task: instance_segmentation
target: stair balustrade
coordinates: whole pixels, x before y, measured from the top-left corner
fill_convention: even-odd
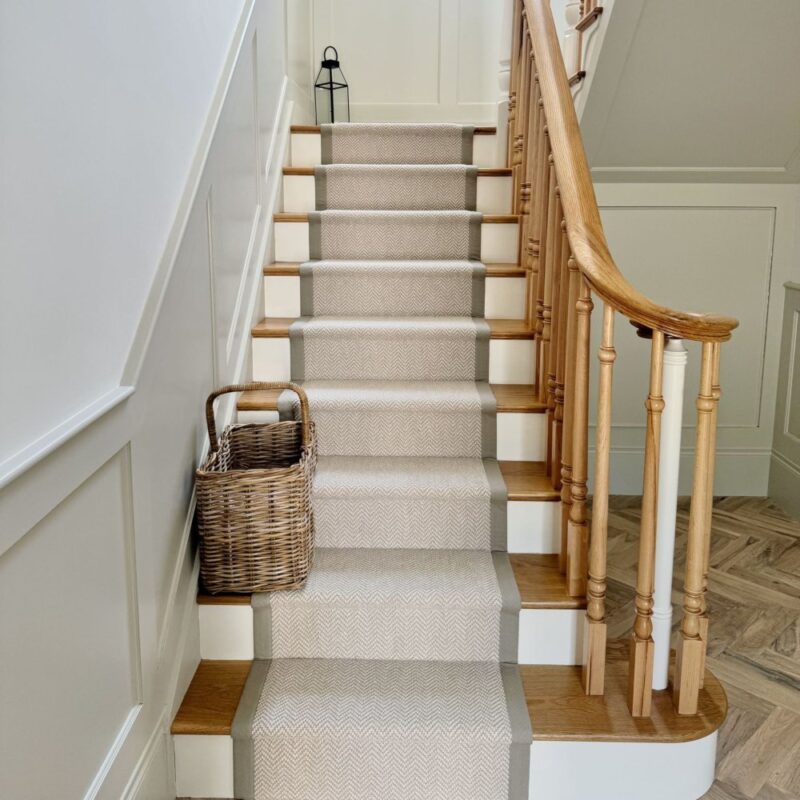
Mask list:
[[[509,101],[508,160],[513,176],[514,212],[520,215],[520,261],[527,274],[526,319],[536,337],[537,370],[535,391],[548,410],[547,472],[561,496],[561,563],[571,595],[587,597],[584,687],[587,694],[603,695],[606,654],[605,608],[612,415],[612,377],[615,360],[615,315],[623,315],[650,341],[649,382],[645,403],[647,417],[643,477],[643,503],[637,571],[634,626],[630,646],[628,705],[633,716],[650,715],[655,657],[659,658],[656,689],[666,687],[669,623],[658,625],[659,648],[654,643],[654,593],[658,584],[659,620],[669,613],[683,379],[684,340],[700,342],[702,349],[697,428],[681,628],[672,688],[674,704],[679,714],[697,714],[708,637],[707,590],[717,408],[720,396],[719,367],[721,346],[739,323],[731,317],[671,310],[645,297],[626,280],[611,256],[602,226],[566,72],[548,0],[514,0]],[[590,324],[595,300],[602,304],[602,337],[599,348],[599,385],[595,441],[595,477],[590,536],[587,505],[589,428]],[[578,30],[587,28],[602,10],[594,1],[585,0]]]

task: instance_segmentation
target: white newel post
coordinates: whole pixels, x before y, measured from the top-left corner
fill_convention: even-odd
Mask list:
[[[568,76],[574,75],[580,68],[580,58],[581,36],[574,26],[580,21],[582,3],[576,0],[572,0],[566,4],[565,11],[565,15],[567,26],[564,36],[563,49],[563,56]]]
[[[673,607],[671,602],[680,457],[685,367],[689,357],[681,339],[669,339],[665,347],[663,370],[663,387],[664,407],[662,418],[658,488],[658,503],[653,621],[654,657],[653,690],[667,689]]]
[[[496,164],[500,166],[506,166],[507,162],[508,117],[509,109],[510,74],[513,4],[513,0],[503,0],[502,13],[499,67],[498,77],[499,97],[497,108]]]

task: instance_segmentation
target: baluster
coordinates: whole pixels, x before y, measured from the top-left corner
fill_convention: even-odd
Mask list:
[[[658,499],[653,614],[654,665],[653,672],[653,690],[667,689],[672,621],[672,589],[681,441],[684,381],[687,352],[680,339],[670,339],[665,346],[663,377],[664,410],[661,423],[660,454],[657,495]]]
[[[530,101],[529,93],[530,77],[529,63],[530,59],[530,38],[527,31],[527,19],[523,11],[522,22],[522,36],[520,60],[518,65],[519,71],[519,92],[516,99],[514,158],[512,164],[512,188],[513,194],[512,213],[520,213],[521,203],[521,188],[523,176],[527,117]]]
[[[546,459],[547,473],[551,478],[555,489],[560,487],[560,446],[557,442],[555,426],[556,388],[556,378],[561,317],[563,316],[563,309],[560,305],[560,291],[565,225],[558,186],[556,186],[556,224],[554,233],[551,286],[551,310],[550,341],[547,375],[547,443]]]
[[[583,682],[585,693],[589,695],[602,695],[604,691],[607,633],[605,618],[608,510],[610,462],[613,366],[616,359],[614,340],[615,310],[606,302],[603,313],[602,338],[598,356],[600,362],[596,430],[595,486],[593,500],[587,592],[587,616],[584,647]]]
[[[539,101],[540,97],[540,88],[536,75],[532,49],[531,51],[531,68],[532,94],[531,107],[528,116],[528,131],[526,141],[525,179],[522,188],[522,214],[519,239],[520,251],[520,266],[526,270],[526,307],[525,316],[529,327],[533,328],[532,321],[535,317],[535,304],[533,287],[538,279],[538,264],[534,263],[532,248],[532,220],[531,215],[533,202],[532,189],[535,183],[538,166],[535,150],[538,132],[540,111]]]
[[[662,394],[664,341],[664,334],[659,331],[652,331],[649,392],[645,406],[647,410],[642,507],[635,604],[636,612],[630,650],[628,705],[632,715],[637,717],[650,715],[652,696],[653,657],[652,618],[655,560],[655,547],[661,416],[664,405]]]
[[[704,555],[703,590],[702,600],[703,604],[703,611],[700,621],[700,634],[704,644],[702,651],[702,662],[699,674],[701,689],[704,684],[706,658],[708,639],[709,619],[707,609],[707,603],[708,575],[710,562],[711,531],[713,507],[713,495],[716,449],[717,416],[719,403],[721,397],[720,376],[720,343],[714,343],[712,386],[711,393],[714,404],[711,413],[711,427],[709,446],[709,468],[707,473],[709,498],[706,525],[708,531],[707,544]]]
[[[540,115],[543,122],[540,133],[537,154],[537,160],[540,166],[534,191],[535,208],[533,218],[533,224],[536,240],[534,256],[537,262],[536,309],[535,331],[536,335],[536,348],[537,394],[541,400],[542,387],[538,379],[539,368],[542,358],[542,343],[544,290],[547,220],[549,201],[549,161],[550,151],[548,133],[543,106]]]
[[[577,326],[577,313],[576,308],[578,299],[580,278],[579,269],[574,257],[570,256],[568,263],[567,326],[566,331],[565,364],[564,416],[563,433],[561,482],[561,542],[559,554],[559,566],[562,572],[567,572],[567,563],[569,522],[572,503],[572,469],[574,443],[573,434],[575,377]]]
[[[562,233],[559,287],[559,307],[560,311],[557,323],[558,337],[556,349],[556,373],[554,397],[554,443],[553,462],[555,466],[553,478],[554,489],[560,490],[562,485],[561,473],[562,459],[565,384],[567,325],[569,313],[569,274],[568,270],[569,254],[569,246],[565,228],[565,221],[562,219]]]
[[[545,195],[542,205],[543,212],[540,227],[539,270],[538,278],[537,327],[539,346],[537,351],[536,380],[539,401],[543,403],[547,402],[547,390],[546,371],[550,333],[550,306],[547,299],[547,293],[551,286],[551,254],[553,235],[553,227],[555,223],[555,174],[552,154],[549,150],[545,170],[545,178],[542,182]]]
[[[521,39],[523,4],[521,0],[514,0],[513,23],[511,52],[509,101],[508,112],[507,157],[507,166],[513,169],[516,115],[516,107],[520,68],[519,64]]]
[[[588,467],[588,412],[590,341],[590,324],[593,305],[587,283],[582,277],[579,283],[579,296],[576,304],[577,316],[575,358],[574,394],[572,409],[573,422],[572,431],[573,444],[572,449],[571,501],[568,531],[566,572],[567,591],[570,596],[580,596],[586,594],[588,536],[586,511]]]
[[[696,714],[706,643],[701,636],[701,619],[705,609],[704,587],[705,555],[709,546],[710,530],[709,526],[714,458],[711,450],[715,440],[715,403],[712,391],[714,375],[718,374],[720,350],[713,342],[703,342],[700,387],[697,402],[697,424],[692,497],[688,533],[683,607],[684,613],[678,641],[676,669],[673,690],[674,705],[679,714]]]
[[[531,280],[527,305],[529,311],[528,324],[532,330],[537,331],[536,346],[538,359],[539,342],[538,333],[540,307],[539,302],[539,281],[541,277],[540,259],[541,249],[541,233],[540,226],[542,214],[542,205],[545,200],[541,187],[543,183],[547,165],[544,154],[545,142],[545,117],[538,78],[537,85],[539,93],[535,136],[531,143],[533,148],[532,160],[535,164],[532,186],[532,210],[529,223],[528,246],[529,261],[531,270]]]

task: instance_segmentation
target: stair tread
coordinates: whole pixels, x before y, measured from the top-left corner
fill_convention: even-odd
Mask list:
[[[498,412],[529,413],[543,413],[546,409],[546,404],[541,403],[535,396],[535,386],[524,384],[489,384],[496,400]],[[254,390],[240,393],[237,402],[237,411],[272,411],[277,410],[278,399],[284,390]]]
[[[391,215],[414,214],[430,215],[439,214],[462,215],[480,213],[471,211],[435,210],[423,210],[419,211],[375,210],[366,211],[350,210],[330,210],[313,213],[343,215],[347,214],[360,215],[368,214],[375,215]],[[272,220],[277,223],[297,223],[308,222],[310,213],[282,212],[275,212]],[[482,222],[486,224],[515,224],[519,222],[519,215],[513,214],[483,214]]]
[[[283,176],[313,176],[315,173],[315,167],[311,166],[283,166]],[[484,168],[482,167],[477,170],[478,177],[509,177],[513,174],[511,168]],[[462,167],[467,168],[471,165],[462,165],[454,164],[442,165],[414,164],[409,166],[417,168],[434,167],[442,166],[451,167]],[[377,167],[384,166],[388,169],[392,169],[403,165],[388,164],[386,165],[363,165]],[[351,166],[349,165],[324,165],[327,166]]]
[[[526,321],[511,319],[486,319],[490,329],[490,339],[531,339],[535,338],[535,332],[528,328]],[[285,338],[289,336],[289,330],[291,325],[297,318],[268,317],[263,319],[254,326],[251,331],[252,336],[256,338]],[[406,318],[417,321],[421,318]],[[361,317],[352,319],[365,319]]]
[[[291,133],[304,133],[309,134],[320,133],[321,129],[319,125],[291,125]],[[492,126],[476,126],[474,129],[474,135],[496,135],[496,127]]]
[[[546,466],[544,462],[534,461],[499,461],[499,467],[507,487],[508,501],[556,501],[560,499],[560,493],[552,487],[552,483],[546,472]]]
[[[727,701],[724,690],[717,678],[707,669],[697,715],[676,715],[669,691],[654,691],[652,714],[650,718],[633,718],[627,707],[628,642],[620,640],[609,640],[605,696],[586,696],[581,686],[581,666],[519,665],[526,703],[532,722],[534,741],[599,741],[669,743],[687,742],[708,736],[720,727],[727,713]],[[171,728],[172,735],[230,735],[231,727],[252,662],[242,661],[213,661],[203,660],[198,666]],[[337,662],[333,661],[328,665],[334,668]]]
[[[525,268],[517,264],[493,263],[485,263],[487,277],[513,277],[517,278],[524,277],[526,273]],[[264,275],[269,276],[300,276],[300,262],[274,262],[265,265],[263,269]]]

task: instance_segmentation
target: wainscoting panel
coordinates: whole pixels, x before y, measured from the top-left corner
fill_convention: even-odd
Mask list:
[[[724,313],[738,318],[740,325],[722,351],[722,400],[719,412],[717,479],[715,489],[718,494],[766,494],[777,382],[781,316],[780,287],[790,274],[795,253],[794,228],[798,193],[795,187],[735,185],[600,184],[596,187],[608,240],[615,259],[632,284],[658,303],[683,310]],[[616,343],[618,354],[614,376],[614,395],[612,492],[640,494],[649,346],[622,317],[618,317]],[[695,403],[699,382],[699,345],[686,342],[689,353],[683,414],[681,492],[689,491],[695,431]],[[602,313],[599,301],[593,319],[593,358],[596,353]],[[594,412],[596,397],[593,390],[590,408]]]
[[[780,362],[772,457],[770,470],[769,495],[795,517],[800,518],[800,283],[787,283],[785,287],[785,303],[783,319]]]
[[[9,798],[50,797],[57,785],[59,797],[82,797],[112,744],[143,700],[129,454],[127,446],[94,473],[0,558],[0,637],[4,643],[0,669],[0,704],[3,720],[3,768],[0,774],[0,796]]]
[[[502,13],[496,0],[409,0],[399,4],[390,0],[314,0],[314,45],[313,62],[317,70],[326,45],[332,44],[338,48],[342,68],[350,86],[352,121],[456,121],[495,124],[498,91],[497,78],[500,50]]]

